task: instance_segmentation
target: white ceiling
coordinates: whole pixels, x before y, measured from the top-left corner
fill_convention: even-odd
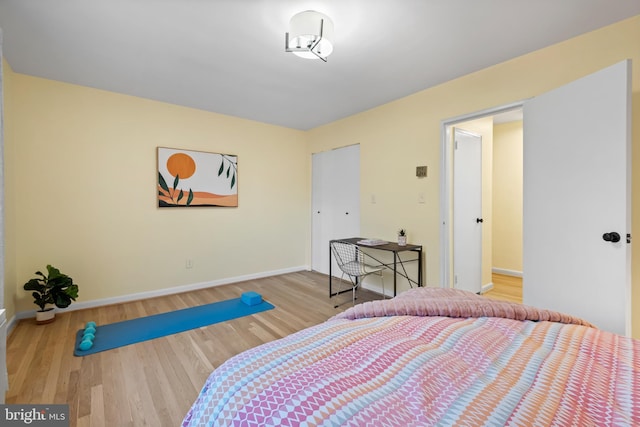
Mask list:
[[[306,130],[377,106],[407,95],[635,15],[640,14],[640,0],[253,0],[0,0],[0,27],[3,31],[3,53],[15,72],[147,98],[293,128]],[[291,15],[310,8],[330,15],[335,25],[334,51],[327,61],[301,59],[284,51],[284,36]]]

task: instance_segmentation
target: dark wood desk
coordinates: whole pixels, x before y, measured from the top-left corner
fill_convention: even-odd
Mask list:
[[[374,250],[384,251],[393,253],[393,263],[385,262],[381,261],[371,254],[371,251],[366,250],[366,255],[370,258],[374,260],[380,265],[393,270],[394,283],[393,284],[393,295],[396,296],[397,290],[397,276],[399,275],[407,279],[411,287],[415,284],[420,288],[422,285],[422,245],[417,245],[409,244],[401,246],[394,242],[390,242],[380,245],[367,245],[357,243],[366,238],[358,237],[353,238],[335,239],[329,242],[342,242],[354,244],[359,247]],[[415,262],[418,261],[418,276],[417,281],[409,277],[404,265],[407,262]],[[332,264],[331,259],[332,257],[331,250],[329,247],[329,294],[330,298],[338,294],[332,291]],[[415,252],[418,258],[404,260],[398,255],[402,252]],[[398,271],[398,266],[401,266],[401,271]]]

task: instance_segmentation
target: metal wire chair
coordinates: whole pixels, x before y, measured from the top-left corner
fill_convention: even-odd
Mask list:
[[[349,243],[337,241],[330,242],[331,251],[342,273],[341,278],[341,283],[344,283],[344,276],[348,275],[352,288],[352,302],[355,306],[356,290],[366,276],[372,274],[379,275],[382,285],[383,298],[385,294],[384,287],[384,283],[382,271],[384,270],[384,266],[375,266],[365,263],[365,255],[357,245]],[[342,304],[337,304],[335,308],[339,307]]]

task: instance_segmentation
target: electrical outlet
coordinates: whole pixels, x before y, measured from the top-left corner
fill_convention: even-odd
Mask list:
[[[186,269],[190,269],[193,268],[193,261],[191,259],[187,259],[185,262],[185,267]]]

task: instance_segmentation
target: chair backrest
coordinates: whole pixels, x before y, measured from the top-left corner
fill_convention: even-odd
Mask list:
[[[331,251],[333,254],[340,269],[347,274],[355,275],[359,275],[360,268],[356,266],[362,264],[363,260],[363,256],[358,246],[350,243],[335,241],[330,243]]]

